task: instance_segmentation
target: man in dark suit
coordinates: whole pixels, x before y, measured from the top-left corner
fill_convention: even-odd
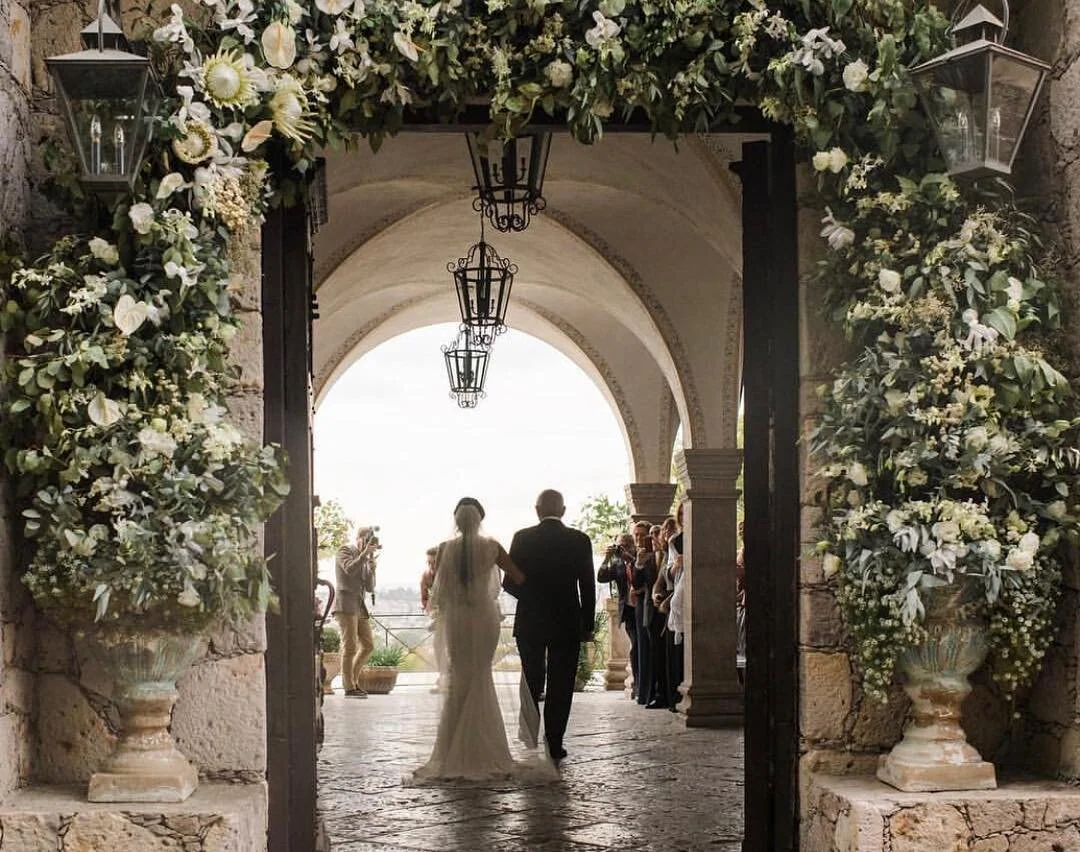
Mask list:
[[[546,490],[537,498],[536,509],[540,524],[516,532],[508,555],[525,575],[525,584],[520,587],[505,577],[502,588],[517,599],[514,631],[525,680],[534,702],[539,705],[541,693],[545,693],[543,715],[548,751],[557,764],[566,756],[563,739],[571,707],[580,643],[590,638],[594,627],[595,597],[591,542],[584,533],[566,527],[561,519],[565,512],[564,499],[558,491]]]

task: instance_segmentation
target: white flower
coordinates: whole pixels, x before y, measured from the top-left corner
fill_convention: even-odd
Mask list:
[[[129,217],[133,225],[135,231],[140,234],[149,234],[154,221],[154,212],[152,207],[147,202],[138,202],[129,209]]]
[[[99,392],[87,406],[87,414],[91,422],[100,427],[107,428],[119,420],[122,415],[121,409],[118,403]]]
[[[263,31],[261,42],[265,59],[273,68],[286,69],[292,66],[296,58],[296,33],[294,29],[280,21],[274,21]]]
[[[116,265],[119,261],[119,257],[118,250],[116,246],[99,237],[95,237],[90,240],[88,246],[91,253],[95,258],[109,265]]]
[[[903,512],[893,509],[888,512],[885,519],[886,524],[890,532],[894,534],[906,525],[906,518]]]
[[[968,336],[960,341],[963,347],[978,354],[985,348],[993,347],[996,343],[999,335],[997,330],[980,322],[978,312],[974,309],[968,308],[962,314],[962,321],[968,326],[969,330]]]
[[[840,172],[848,163],[848,158],[845,152],[840,147],[833,147],[828,153],[828,170],[835,174]]]
[[[1006,559],[1006,566],[1010,569],[1023,572],[1029,570],[1033,567],[1034,561],[1033,554],[1029,553],[1018,548],[1011,549]]]
[[[896,414],[900,412],[905,406],[908,400],[908,393],[894,389],[886,390],[884,395],[889,413]]]
[[[996,561],[1000,558],[1001,552],[1001,544],[995,539],[989,539],[984,542],[984,546],[988,555],[992,560]]]
[[[831,553],[827,553],[823,560],[822,567],[824,576],[827,580],[838,573],[842,566],[842,563],[839,557]]]
[[[164,430],[148,426],[140,430],[137,437],[144,452],[150,456],[160,455],[167,457],[171,457],[175,451],[177,445],[175,439]]]
[[[114,308],[113,319],[117,328],[123,335],[128,336],[138,329],[147,318],[147,304],[136,300],[128,294],[124,294],[118,300]]]
[[[183,135],[173,140],[172,145],[173,150],[179,159],[188,164],[197,164],[213,157],[218,151],[218,139],[212,127],[207,122],[190,118],[183,126]]]
[[[868,77],[868,66],[861,58],[845,66],[843,73],[843,80],[846,88],[853,92],[861,92],[865,90]]]
[[[1048,516],[1054,520],[1059,521],[1063,520],[1067,515],[1067,506],[1063,500],[1056,500],[1046,506],[1046,512]]]
[[[892,294],[899,291],[901,282],[901,275],[896,271],[889,269],[880,269],[878,276],[878,281],[879,285],[884,292]]]
[[[416,44],[403,32],[399,30],[393,34],[393,40],[396,47],[401,54],[412,62],[418,61],[419,57],[419,50]]]
[[[829,152],[823,150],[815,153],[812,159],[812,164],[815,171],[825,171],[829,166]]]
[[[241,143],[241,150],[246,153],[250,153],[256,149],[271,136],[273,128],[273,122],[269,120],[263,120],[254,125],[245,135]]]
[[[177,597],[177,602],[181,605],[187,607],[196,607],[201,603],[201,599],[198,593],[193,586],[189,584],[185,584],[185,588]]]
[[[987,428],[983,426],[977,426],[966,431],[964,440],[965,445],[976,452],[980,452],[987,447],[989,440],[989,436]]]
[[[545,73],[553,87],[558,88],[566,88],[572,83],[573,77],[573,68],[569,63],[562,60],[554,60],[546,66]]]
[[[298,81],[290,76],[286,76],[270,101],[269,105],[273,120],[274,127],[284,136],[295,141],[302,142],[314,131],[314,125],[306,116],[308,105],[307,97]]]
[[[1023,535],[1018,543],[1018,549],[1033,556],[1038,551],[1040,544],[1040,539],[1037,533],[1029,531]]]
[[[621,30],[620,24],[607,18],[598,10],[594,10],[592,16],[595,22],[595,26],[586,32],[585,38],[587,43],[596,50],[603,45],[618,35]]]
[[[848,478],[856,485],[860,487],[864,487],[868,484],[867,471],[863,464],[859,462],[855,462],[848,468],[847,473]]]
[[[315,4],[318,9],[325,14],[334,15],[339,15],[347,9],[353,4],[353,0],[315,0]]]
[[[157,199],[164,199],[168,197],[178,189],[184,186],[185,182],[183,176],[176,172],[172,172],[164,177],[161,181],[156,196]]]
[[[1019,279],[1010,276],[1005,291],[1008,299],[1018,303],[1022,300],[1023,294],[1023,284]]]
[[[960,526],[954,521],[940,521],[932,525],[931,531],[934,536],[941,541],[951,543],[958,541],[960,534]]]
[[[850,246],[855,242],[855,232],[836,221],[830,209],[826,207],[826,216],[821,219],[824,226],[819,234],[826,239],[830,247],[835,250],[840,250]]]

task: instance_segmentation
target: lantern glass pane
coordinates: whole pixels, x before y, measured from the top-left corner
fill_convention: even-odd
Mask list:
[[[923,90],[929,112],[937,130],[939,145],[950,171],[966,170],[983,162],[984,154],[986,119],[987,55],[982,51],[935,68],[930,73],[930,79],[923,81]]]
[[[1010,169],[1034,99],[1038,91],[1043,73],[1041,69],[1011,56],[995,53],[991,60],[991,86],[987,130],[988,139],[987,156],[989,163],[1006,171]]]

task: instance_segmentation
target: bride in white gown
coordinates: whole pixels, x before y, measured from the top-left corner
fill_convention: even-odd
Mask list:
[[[495,687],[492,668],[500,634],[501,618],[497,600],[501,589],[500,568],[517,583],[528,583],[499,542],[479,534],[484,510],[474,498],[463,498],[455,508],[454,519],[459,535],[440,545],[436,574],[429,598],[435,621],[435,640],[443,650],[443,682],[449,685],[441,713],[433,752],[429,760],[412,774],[412,783],[430,783],[448,780],[480,781],[514,778],[541,781],[558,779],[558,771],[545,754],[516,761],[510,752],[504,720]],[[540,716],[534,704],[526,707],[527,726],[519,731],[520,738],[535,747]],[[519,700],[532,704],[527,690],[519,690]]]

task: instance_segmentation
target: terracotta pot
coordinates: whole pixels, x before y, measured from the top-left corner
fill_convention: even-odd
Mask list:
[[[912,701],[911,713],[901,741],[881,761],[877,774],[879,779],[903,791],[918,792],[996,789],[995,766],[983,760],[975,748],[968,743],[961,723],[963,699],[972,691],[968,678],[985,660],[988,651],[986,619],[973,614],[973,603],[982,593],[978,582],[934,588],[923,595],[927,636],[923,642],[902,652],[898,661],[905,689]]]
[[[396,684],[399,669],[394,667],[376,666],[365,666],[360,673],[360,681],[358,686],[371,694],[388,694]]]
[[[205,648],[205,638],[201,635],[183,635],[161,631],[132,632],[105,629],[85,631],[89,646],[113,679],[115,699],[121,716],[122,732],[114,751],[101,770],[91,776],[87,798],[93,802],[183,802],[194,792],[198,784],[197,771],[178,749],[169,729],[172,711],[178,696],[176,683]]]
[[[332,680],[341,672],[341,652],[322,652],[322,665],[325,671],[322,687],[324,694],[333,694]]]

